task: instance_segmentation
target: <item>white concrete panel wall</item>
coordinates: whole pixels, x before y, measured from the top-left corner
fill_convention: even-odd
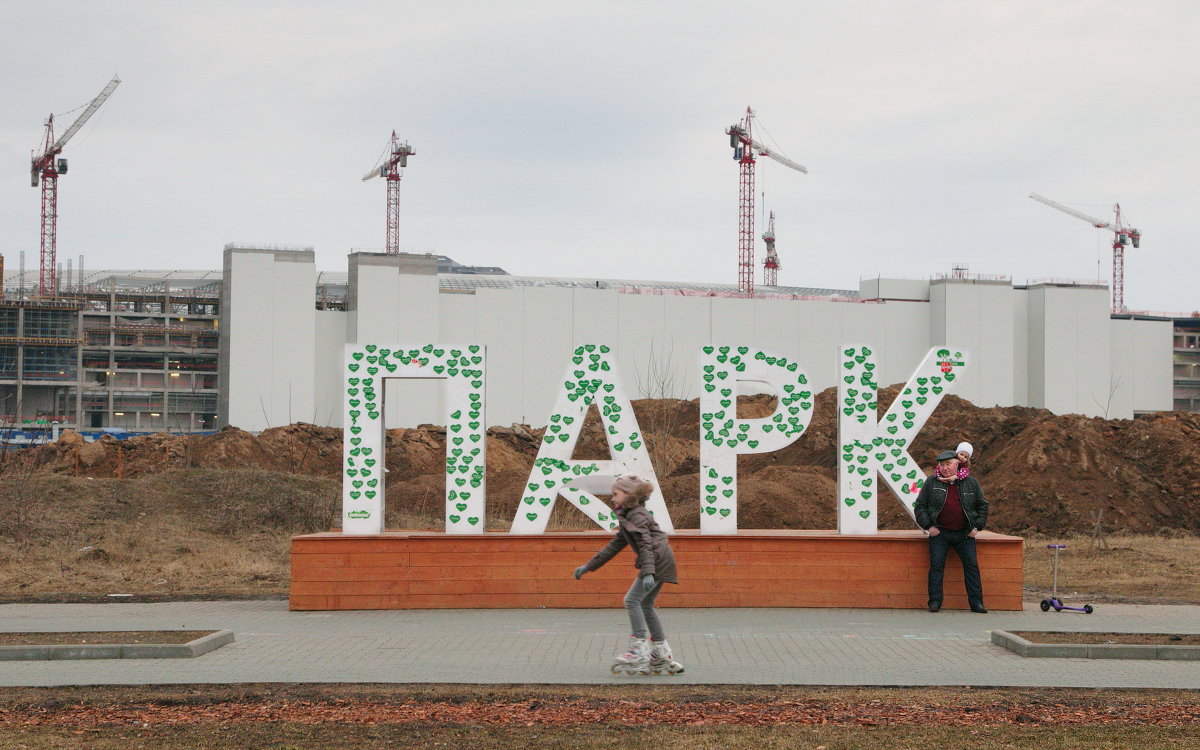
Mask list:
[[[380,345],[438,343],[442,334],[439,323],[440,299],[438,280],[436,274],[409,274],[401,272],[400,257],[361,253],[350,264],[350,304],[347,343],[375,343]],[[389,379],[385,386],[385,424],[387,428],[425,423],[444,423],[444,388],[441,379],[421,380]]]
[[[815,392],[835,385],[840,375],[835,371],[840,367],[837,355],[838,348],[844,343],[842,320],[844,308],[869,306],[850,303],[836,303],[809,301],[796,302],[798,326],[797,360],[806,371]],[[869,305],[883,309],[883,305]]]
[[[1012,363],[1013,355],[1013,290],[1009,284],[953,280],[939,280],[932,283],[930,289],[930,345],[949,344],[971,348],[972,364],[962,372],[961,382],[957,383],[955,393],[979,406],[1013,405]]]
[[[1013,289],[1013,347],[1012,356],[1013,368],[1011,373],[1012,381],[1013,404],[1030,405],[1029,322],[1029,295],[1026,289]]]
[[[667,349],[667,343],[670,339],[665,326],[666,317],[665,310],[668,302],[675,299],[657,295],[636,295],[622,294],[617,298],[618,337],[612,344],[617,355],[616,360],[625,384],[626,392],[634,398],[640,397],[636,383],[635,372],[646,367],[652,357],[664,357]]]
[[[875,278],[860,280],[860,299],[881,299],[923,301],[930,299],[930,282],[926,280]]]
[[[519,290],[479,289],[476,294],[476,314],[475,327],[478,343],[487,346],[487,374],[486,395],[488,421],[492,424],[508,425],[514,422],[523,422],[537,426],[545,423],[548,413],[538,414],[529,410],[522,400],[523,390],[524,368],[527,362],[524,352],[523,309],[524,297]],[[568,350],[558,357],[560,371],[571,354]]]
[[[929,333],[931,305],[919,302],[888,301],[882,307],[884,337],[881,342],[882,348],[876,360],[882,372],[876,380],[883,386],[905,382],[926,354],[932,343]]]
[[[668,297],[665,312],[666,339],[659,358],[660,370],[664,371],[665,377],[657,380],[669,380],[673,387],[672,397],[691,400],[700,397],[700,383],[699,354],[702,347],[713,342],[711,322],[713,298],[699,297]],[[633,381],[626,386],[633,398],[642,398],[657,392],[662,392],[662,388],[656,382],[644,383],[648,380],[644,362],[639,377],[644,384],[639,388],[638,376],[632,373],[627,376]]]
[[[341,415],[344,408],[343,398],[344,348],[347,338],[348,313],[341,311],[330,311],[322,310],[315,313],[315,367],[314,424],[340,426],[342,419]]]
[[[1106,399],[1102,397],[1103,409],[1100,416],[1115,414],[1133,414],[1133,394],[1136,378],[1135,367],[1134,320],[1110,320],[1110,351],[1112,362],[1112,374],[1110,391]]]
[[[224,423],[254,431],[311,419],[314,401],[315,319],[314,289],[316,273],[312,251],[282,251],[230,249],[226,251],[228,287],[223,291],[222,320],[222,419]]]
[[[744,341],[748,345],[779,353],[791,360],[799,362],[800,367],[808,371],[808,363],[799,359],[800,321],[793,302],[782,300],[756,300],[753,308],[755,316],[754,330],[756,334],[752,340]]]
[[[358,267],[350,312],[315,312],[311,303],[311,264],[276,263],[270,252],[235,254],[229,288],[228,363],[236,374],[278,367],[259,384],[254,377],[235,377],[226,391],[234,424],[254,429],[287,422],[289,380],[292,419],[340,424],[340,353],[343,342],[483,344],[488,347],[488,415],[490,424],[543,424],[552,407],[558,383],[574,346],[593,342],[613,345],[628,393],[637,399],[652,355],[674,374],[672,396],[694,399],[698,394],[697,351],[708,343],[742,343],[774,350],[801,363],[817,391],[837,384],[837,349],[849,341],[872,344],[881,368],[880,385],[902,382],[929,346],[946,342],[972,348],[975,360],[957,393],[981,405],[1021,403],[1069,413],[1102,414],[1113,382],[1121,381],[1109,409],[1112,417],[1171,406],[1170,322],[1108,321],[1106,289],[1050,287],[1016,290],[1004,285],[933,283],[930,302],[891,301],[879,304],[620,294],[606,290],[548,288],[480,289],[474,294],[440,294],[433,274],[410,273],[375,259]],[[388,427],[443,421],[442,382],[433,380],[388,384]],[[312,372],[310,383],[295,373]]]
[[[1046,296],[1044,288],[1039,287],[1025,291],[1026,303],[1026,315],[1027,369],[1028,376],[1027,381],[1028,400],[1027,405],[1038,408],[1047,408],[1046,383],[1047,344],[1046,325]]]
[[[1029,323],[1031,343],[1035,343],[1035,333],[1040,331],[1042,340],[1041,352],[1031,351],[1031,390],[1039,376],[1042,384],[1043,404],[1038,404],[1056,413],[1078,413],[1090,416],[1102,416],[1113,380],[1110,364],[1111,332],[1108,313],[1108,292],[1106,288],[1037,286],[1030,290],[1031,305]]]
[[[439,331],[438,341],[452,341],[468,345],[478,343],[476,332],[476,295],[472,294],[445,293],[438,295],[439,313],[438,325]]]
[[[1168,411],[1174,409],[1173,388],[1173,322],[1165,321],[1134,321],[1133,411],[1137,412],[1158,411]]]
[[[523,298],[523,373],[521,399],[524,415],[533,425],[543,425],[551,414],[562,387],[560,383],[575,346],[573,331],[573,312],[575,292],[569,288],[541,287],[526,287],[519,291]],[[608,343],[602,341],[581,343]],[[489,363],[489,371],[494,366]]]
[[[278,253],[274,254],[274,288],[271,327],[271,346],[272,380],[276,384],[268,413],[273,426],[285,425],[298,421],[309,421],[316,417],[313,413],[315,377],[315,307],[314,292],[316,277],[313,253]]]
[[[1173,376],[1170,358],[1162,355],[1172,347],[1173,327],[1171,321],[1111,320],[1111,344],[1113,381],[1111,415],[1125,418],[1139,412],[1173,409],[1172,386]]]

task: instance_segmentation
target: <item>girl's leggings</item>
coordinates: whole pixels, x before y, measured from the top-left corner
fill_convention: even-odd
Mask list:
[[[644,591],[641,576],[637,576],[624,598],[624,604],[628,612],[631,624],[631,634],[638,638],[646,638],[647,627],[652,641],[662,641],[666,639],[661,622],[654,607],[655,601],[663,586],[663,582],[659,581],[649,592]]]

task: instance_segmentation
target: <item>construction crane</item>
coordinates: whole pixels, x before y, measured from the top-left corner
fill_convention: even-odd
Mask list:
[[[401,177],[398,169],[407,167],[407,158],[415,153],[407,142],[401,143],[393,129],[389,144],[380,163],[361,179],[365,182],[377,177],[387,178],[387,228],[385,252],[391,254],[399,253],[399,189]]]
[[[42,190],[41,213],[41,254],[38,293],[43,296],[54,296],[57,292],[56,238],[57,212],[57,178],[68,171],[68,160],[59,156],[66,144],[83,126],[109,97],[121,82],[115,75],[98,96],[87,105],[79,116],[56,141],[54,134],[54,114],[49,115],[45,124],[45,135],[41,154],[31,156],[31,185],[36,188],[40,182]]]
[[[1140,247],[1141,234],[1138,229],[1130,227],[1123,219],[1119,203],[1112,206],[1116,218],[1111,222],[1092,217],[1062,204],[1035,193],[1030,193],[1029,198],[1085,221],[1097,228],[1114,231],[1114,238],[1112,246],[1113,256],[1112,289],[1112,312],[1117,314],[1127,312],[1124,302],[1124,247],[1130,243],[1135,249]]]
[[[747,107],[745,117],[738,123],[726,129],[735,160],[739,162],[739,245],[738,278],[739,291],[743,296],[754,297],[754,205],[756,156],[765,156],[790,168],[803,173],[808,171],[805,167],[775,152],[753,139],[752,124],[755,114],[751,108]]]
[[[777,286],[778,271],[781,267],[775,247],[775,216],[772,210],[769,215],[768,227],[762,236],[766,246],[766,257],[764,261],[764,286]]]

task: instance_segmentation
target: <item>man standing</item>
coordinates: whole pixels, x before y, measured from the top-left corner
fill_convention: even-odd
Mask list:
[[[955,451],[947,450],[937,455],[937,467],[933,475],[927,479],[919,494],[914,507],[916,522],[929,533],[930,568],[928,574],[929,612],[939,612],[942,603],[944,566],[950,546],[955,549],[963,566],[966,591],[971,612],[985,613],[981,580],[977,560],[975,536],[986,526],[988,505],[979,482],[972,476],[958,477],[959,460]]]

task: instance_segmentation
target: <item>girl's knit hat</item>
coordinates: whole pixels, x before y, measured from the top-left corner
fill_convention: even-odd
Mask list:
[[[973,446],[968,442],[963,441],[959,444],[955,450],[956,454],[965,452],[969,457],[973,456]]]
[[[627,473],[619,476],[614,480],[612,487],[613,492],[620,491],[629,494],[647,481],[639,475],[635,473]]]

